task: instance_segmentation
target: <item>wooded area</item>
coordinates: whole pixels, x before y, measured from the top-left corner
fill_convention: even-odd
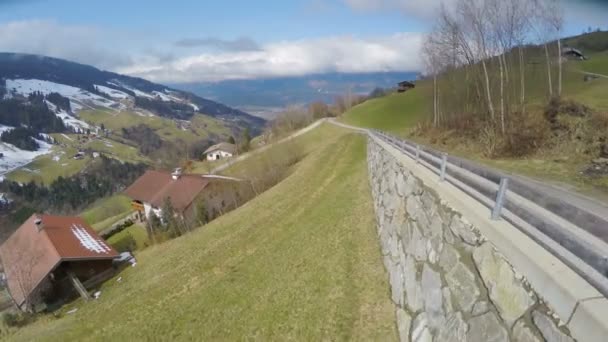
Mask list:
[[[526,112],[527,95],[530,90],[525,87],[529,83],[526,79],[530,66],[546,68],[544,84],[535,83],[535,87],[544,87],[547,99],[562,96],[562,49],[560,36],[563,28],[563,12],[557,0],[457,0],[454,7],[442,6],[433,30],[427,37],[423,47],[423,58],[428,76],[433,79],[433,118],[432,123],[434,127],[450,127],[459,126],[470,120],[483,123],[482,132],[504,135],[513,130]]]

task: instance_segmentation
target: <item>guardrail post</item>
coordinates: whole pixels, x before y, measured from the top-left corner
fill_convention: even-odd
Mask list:
[[[492,211],[491,219],[494,220],[498,220],[501,216],[501,214],[504,203],[505,196],[508,185],[508,178],[504,177],[500,180],[499,188],[496,199],[494,207]]]
[[[447,153],[443,153],[442,156],[441,166],[440,177],[440,181],[445,181],[446,170],[447,164]]]
[[[418,144],[416,144],[415,160],[417,164],[418,162],[419,164],[420,152],[420,145]]]

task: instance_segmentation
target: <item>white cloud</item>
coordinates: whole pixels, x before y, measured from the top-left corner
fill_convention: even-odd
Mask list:
[[[182,82],[211,81],[228,79],[254,78],[280,76],[292,76],[328,72],[412,71],[420,69],[419,53],[422,37],[420,33],[398,33],[390,36],[364,39],[351,36],[341,36],[309,40],[287,41],[268,44],[260,47],[260,51],[247,51],[215,54],[207,53],[179,58],[174,61],[166,63],[156,63],[152,60],[145,58],[138,60],[133,66],[119,69],[119,72],[143,77],[154,81],[169,82]]]
[[[130,59],[126,54],[120,53],[113,49],[103,47],[103,41],[108,40],[108,32],[94,27],[84,26],[65,26],[54,21],[44,20],[26,20],[22,21],[15,21],[0,25],[0,51],[37,54],[66,59],[86,64],[91,64],[103,68],[110,68],[131,63]]]
[[[62,25],[54,21],[42,20],[28,20],[0,24],[0,51],[38,54],[61,58],[159,82],[190,82],[263,77],[304,75],[314,73],[335,72],[413,71],[421,69],[418,55],[422,38],[421,33],[402,33],[372,38],[359,38],[352,36],[338,36],[315,39],[274,42],[244,50],[207,51],[184,49],[175,50],[175,42],[146,41],[128,33],[101,29],[95,27]]]

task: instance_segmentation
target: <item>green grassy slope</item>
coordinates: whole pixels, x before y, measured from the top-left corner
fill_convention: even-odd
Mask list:
[[[141,155],[135,147],[124,144],[114,140],[103,138],[91,140],[84,143],[78,143],[78,134],[51,134],[60,145],[53,145],[51,153],[37,157],[30,163],[21,168],[11,172],[7,176],[7,178],[14,181],[25,183],[32,181],[48,185],[60,176],[67,177],[75,174],[81,171],[94,160],[89,154],[83,159],[77,160],[72,157],[81,149],[90,149],[102,153],[108,156],[123,161],[134,162],[149,162],[148,158]]]
[[[151,247],[138,254],[138,265],[122,272],[122,282],[110,281],[104,286],[100,300],[87,303],[77,302],[79,312],[57,319],[50,316],[22,329],[11,338],[22,341],[43,340],[240,340],[248,339],[265,340],[396,340],[394,316],[377,240],[365,159],[365,137],[341,132],[335,140],[312,151],[285,180],[246,205],[187,235],[158,246]]]
[[[602,200],[606,200],[608,193],[608,176],[591,178],[581,174],[581,170],[590,164],[589,157],[580,153],[559,150],[549,151],[545,149],[524,158],[503,158],[489,159],[483,156],[484,147],[460,137],[459,132],[445,132],[446,139],[419,137],[409,137],[449,153],[471,159],[511,172],[517,173],[571,188]],[[405,137],[414,125],[423,120],[430,120],[432,113],[431,81],[419,81],[416,88],[403,94],[394,94],[381,98],[368,101],[353,108],[344,114],[340,120],[351,125],[380,129]],[[608,74],[608,51],[591,50],[588,61],[568,61],[564,63],[563,76],[563,97],[582,103],[599,113],[608,113],[608,78],[599,78],[585,82],[583,71]],[[547,100],[546,70],[544,65],[530,62],[526,67],[527,110],[541,116]],[[600,39],[608,44],[608,34],[591,35],[595,39]],[[572,43],[581,42],[589,37],[577,37]],[[596,44],[596,40],[583,41],[587,44]],[[557,81],[557,70],[554,70],[553,81]],[[519,80],[515,79],[513,83],[518,84]]]
[[[403,93],[396,93],[380,98],[370,100],[354,107],[342,116],[341,121],[356,126],[372,128],[403,134],[407,133],[412,126],[420,120],[425,118],[431,110],[430,104],[425,95],[430,91],[428,82],[418,82],[417,88]]]
[[[75,160],[71,158],[81,149],[91,149],[105,154],[116,159],[123,161],[148,163],[149,159],[145,156],[141,155],[136,147],[121,142],[121,138],[113,135],[109,138],[95,139],[82,144],[77,141],[77,135],[73,134],[66,135],[60,134],[51,135],[63,146],[54,145],[52,153],[38,157],[27,165],[8,174],[6,178],[23,183],[33,181],[40,183],[49,184],[60,176],[66,177],[76,174],[85,168],[93,160],[89,156],[82,160]],[[221,121],[202,115],[196,114],[191,121],[191,127],[187,129],[180,129],[173,120],[155,116],[144,116],[131,112],[123,112],[117,113],[105,110],[91,110],[80,112],[78,117],[96,126],[104,124],[106,128],[113,130],[120,136],[122,128],[144,124],[155,130],[161,139],[168,141],[191,143],[215,136],[227,136],[231,131]]]
[[[98,231],[100,231],[110,227],[115,222],[125,217],[133,211],[131,207],[131,199],[122,194],[116,194],[116,195],[102,199],[92,204],[84,211],[80,215],[85,221],[91,225]]]
[[[588,56],[589,58],[588,60],[581,62],[582,69],[588,72],[600,74],[608,76],[608,52],[603,52],[594,54]]]
[[[231,132],[221,121],[202,115],[197,114],[191,120],[191,128],[185,130],[178,128],[173,120],[157,116],[143,116],[136,113],[126,111],[118,113],[102,110],[96,110],[92,111],[83,111],[79,113],[80,117],[87,122],[94,124],[98,126],[102,124],[108,129],[114,130],[117,134],[121,134],[120,129],[143,124],[153,129],[163,140],[173,141],[180,139],[187,142],[191,142],[207,138],[212,134],[219,135],[226,135]]]

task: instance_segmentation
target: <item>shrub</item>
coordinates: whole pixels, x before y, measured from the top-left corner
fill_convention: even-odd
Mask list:
[[[20,312],[6,312],[2,314],[2,320],[3,324],[9,327],[21,327],[29,323],[33,317],[33,315],[28,313]]]
[[[133,220],[129,219],[127,219],[121,224],[117,225],[112,229],[101,236],[102,238],[107,239],[121,232],[134,224]]]
[[[112,246],[120,253],[129,251],[130,252],[137,249],[137,244],[135,240],[131,234],[127,233],[118,240],[112,243]]]

